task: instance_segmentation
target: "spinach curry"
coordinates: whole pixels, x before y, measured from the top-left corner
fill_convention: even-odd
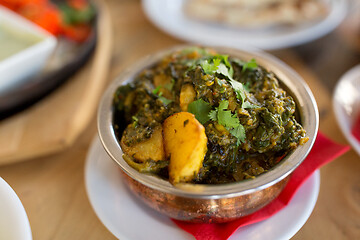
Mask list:
[[[256,177],[272,168],[288,153],[308,141],[304,130],[295,117],[296,105],[292,97],[280,87],[278,77],[272,72],[258,65],[254,59],[247,62],[224,55],[219,55],[213,49],[195,48],[190,48],[175,52],[167,56],[153,66],[144,70],[136,76],[133,82],[119,87],[114,95],[114,127],[117,138],[121,145],[124,152],[124,158],[128,164],[141,172],[147,172],[154,173],[168,180],[169,155],[163,153],[164,145],[154,144],[143,147],[139,144],[153,138],[162,138],[162,133],[158,131],[166,119],[176,113],[183,112],[189,112],[193,114],[199,123],[203,125],[207,138],[206,151],[201,167],[187,182],[209,184],[228,183]],[[152,149],[145,153],[141,153],[141,149]],[[184,121],[184,127],[188,122]]]

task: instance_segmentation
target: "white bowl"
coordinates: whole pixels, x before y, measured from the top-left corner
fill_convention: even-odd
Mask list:
[[[20,200],[12,188],[0,177],[0,239],[13,240],[19,240],[17,239],[26,240],[32,240],[32,235],[30,225],[24,208]]]
[[[6,8],[0,6],[0,54],[8,50],[10,45],[1,43],[1,38],[4,39],[10,35],[15,38],[24,40],[28,42],[26,47],[19,51],[7,56],[0,57],[0,94],[24,82],[42,69],[46,62],[46,61],[53,51],[55,49],[57,41],[55,37],[46,31],[26,19]]]
[[[357,65],[342,76],[340,80],[337,84],[334,92],[333,101],[333,107],[338,124],[344,135],[357,153],[360,155],[360,143],[352,134],[352,129],[358,117],[360,117],[360,65]]]

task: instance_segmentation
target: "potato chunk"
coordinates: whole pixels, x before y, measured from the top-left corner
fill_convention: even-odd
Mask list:
[[[163,131],[165,151],[167,157],[170,157],[169,170],[169,179],[172,184],[175,184],[181,182],[189,182],[194,178],[201,168],[207,149],[207,139],[203,125],[198,122],[193,114],[186,112],[181,112],[172,115],[165,120],[163,124]]]
[[[155,87],[159,87],[160,85],[160,91],[158,92],[161,92],[163,96],[169,99],[172,99],[172,94],[170,90],[164,87],[165,86],[169,84],[171,84],[171,77],[162,73],[159,74],[154,76],[154,85]]]
[[[165,160],[165,156],[163,140],[162,131],[162,126],[157,126],[154,130],[151,137],[148,139],[142,142],[140,142],[131,146],[127,146],[124,142],[124,135],[121,140],[120,145],[124,153],[130,156],[136,160],[140,162],[144,162],[148,160],[158,161],[163,160]]]
[[[180,106],[182,111],[187,112],[188,110],[188,105],[192,102],[193,102],[196,96],[196,93],[192,85],[190,84],[186,84],[182,86],[180,94]]]

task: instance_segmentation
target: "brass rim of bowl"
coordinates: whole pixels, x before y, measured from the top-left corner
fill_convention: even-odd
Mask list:
[[[185,48],[192,47],[192,45],[182,45],[167,49],[145,57],[132,66],[132,68],[125,71],[117,78],[113,82],[105,92],[100,103],[98,111],[98,131],[100,139],[104,148],[109,155],[120,167],[127,175],[148,187],[164,192],[190,198],[203,198],[208,199],[229,198],[252,193],[269,187],[280,181],[293,172],[301,163],[306,157],[310,151],[315,141],[317,135],[319,120],[317,105],[314,97],[310,89],[302,78],[293,70],[280,60],[270,55],[260,51],[255,51],[249,52],[245,50],[220,47],[210,47],[220,53],[239,58],[247,61],[255,57],[258,64],[275,73],[284,85],[290,90],[300,112],[300,116],[302,125],[307,132],[309,140],[306,144],[300,146],[287,156],[271,170],[256,177],[255,179],[245,180],[238,182],[216,185],[194,184],[180,184],[175,187],[165,180],[151,174],[146,174],[138,172],[127,164],[122,157],[122,151],[114,133],[113,124],[113,115],[112,102],[115,91],[120,85],[125,84],[133,80],[133,77],[146,68],[151,66],[167,55],[174,51],[180,50]]]

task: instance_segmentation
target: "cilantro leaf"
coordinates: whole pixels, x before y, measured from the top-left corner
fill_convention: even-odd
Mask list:
[[[246,95],[247,90],[245,86],[241,83],[237,81],[232,78],[233,74],[233,69],[228,59],[228,55],[216,55],[213,59],[207,60],[203,60],[200,64],[206,74],[216,74],[214,73],[220,74],[228,78],[229,83],[231,84],[236,94],[237,98],[241,100],[241,108],[254,108],[258,106],[246,101],[247,96]],[[245,71],[244,69],[252,69],[257,67],[256,59],[252,59],[246,63],[242,63],[243,65],[243,71]],[[224,116],[228,117],[228,113],[220,113],[222,117]],[[221,81],[219,80],[216,82],[222,87]]]
[[[156,95],[158,99],[160,99],[166,106],[172,102],[173,101],[162,96],[163,94],[160,90],[161,86],[156,87],[158,88],[153,89],[152,93]]]
[[[249,101],[245,101],[242,105],[242,108],[246,109],[246,108],[248,109],[251,108],[249,109],[254,108],[258,108],[259,106],[255,104],[250,103]]]
[[[152,90],[152,93],[156,95],[159,93],[161,86],[158,86],[158,87]]]
[[[210,120],[209,114],[212,108],[210,104],[211,103],[206,102],[202,99],[198,99],[198,100],[191,102],[188,106],[188,112],[192,113],[194,114],[196,119],[202,124],[203,124]]]
[[[240,143],[245,141],[246,135],[245,129],[243,125],[239,124],[236,128],[234,128],[229,131],[233,136],[237,138],[237,145],[240,145]]]
[[[235,115],[231,114],[231,110],[227,111],[222,110],[221,112],[219,109],[218,116],[218,123],[226,127],[231,128],[235,128],[240,124],[239,120]]]
[[[200,62],[200,64],[206,74],[210,74],[210,75],[215,73],[218,67],[218,66],[213,63],[210,63],[209,60],[204,60]]]
[[[231,81],[230,82],[230,83],[232,86],[236,94],[237,98],[241,100],[242,102],[243,104],[246,98],[246,93],[245,93],[246,91],[243,84],[237,81],[233,80]]]
[[[213,110],[209,112],[208,117],[211,119],[209,120],[216,121],[217,121],[217,110]]]
[[[258,67],[258,66],[255,59],[254,58],[249,61],[244,63],[242,68],[242,72],[245,72],[247,69],[252,70],[253,70]]]
[[[218,109],[218,113],[217,118],[218,116],[218,123],[226,127],[233,128],[237,127],[240,123],[239,120],[235,114],[232,114],[230,110],[226,110],[228,106],[229,102],[227,101],[221,101]]]
[[[220,110],[224,110],[228,108],[229,102],[226,100],[222,100],[219,104],[218,110],[219,109]]]
[[[246,135],[245,129],[243,125],[241,125],[239,119],[238,119],[236,114],[232,114],[230,110],[227,110],[229,103],[228,101],[224,100],[220,102],[219,107],[209,113],[209,118],[214,121],[218,121],[218,123],[224,126],[237,140],[237,145],[240,145],[240,143],[245,141]]]
[[[162,96],[158,96],[158,100],[159,98],[166,106],[172,102],[173,101]]]
[[[216,73],[221,74],[231,80],[232,80],[232,78],[230,74],[228,69],[225,64],[221,63],[217,68]]]
[[[231,80],[232,80],[233,71],[232,67],[228,61],[227,58],[227,56],[223,55],[217,55],[219,56],[208,60],[204,60],[200,62],[200,64],[206,74],[208,74],[212,75],[216,73],[221,74]],[[223,61],[226,63],[225,64],[221,62]],[[228,66],[230,66],[229,70],[228,67]]]
[[[171,91],[172,91],[173,87],[175,83],[175,79],[172,78],[170,83],[165,84],[163,87],[168,90]]]
[[[234,89],[235,92],[238,99],[242,100],[241,107],[245,109],[246,108],[257,108],[258,106],[249,102],[250,101],[246,101],[247,96],[246,95],[247,89],[246,91],[246,86],[241,83],[234,80],[229,82],[231,83],[231,84]]]
[[[250,82],[245,83],[247,84],[243,84],[245,90],[248,92],[250,91]]]
[[[229,68],[229,74],[232,79],[234,71],[232,67],[232,66],[228,60],[228,55],[217,55],[216,57],[221,59],[224,63],[226,66],[227,67]]]

